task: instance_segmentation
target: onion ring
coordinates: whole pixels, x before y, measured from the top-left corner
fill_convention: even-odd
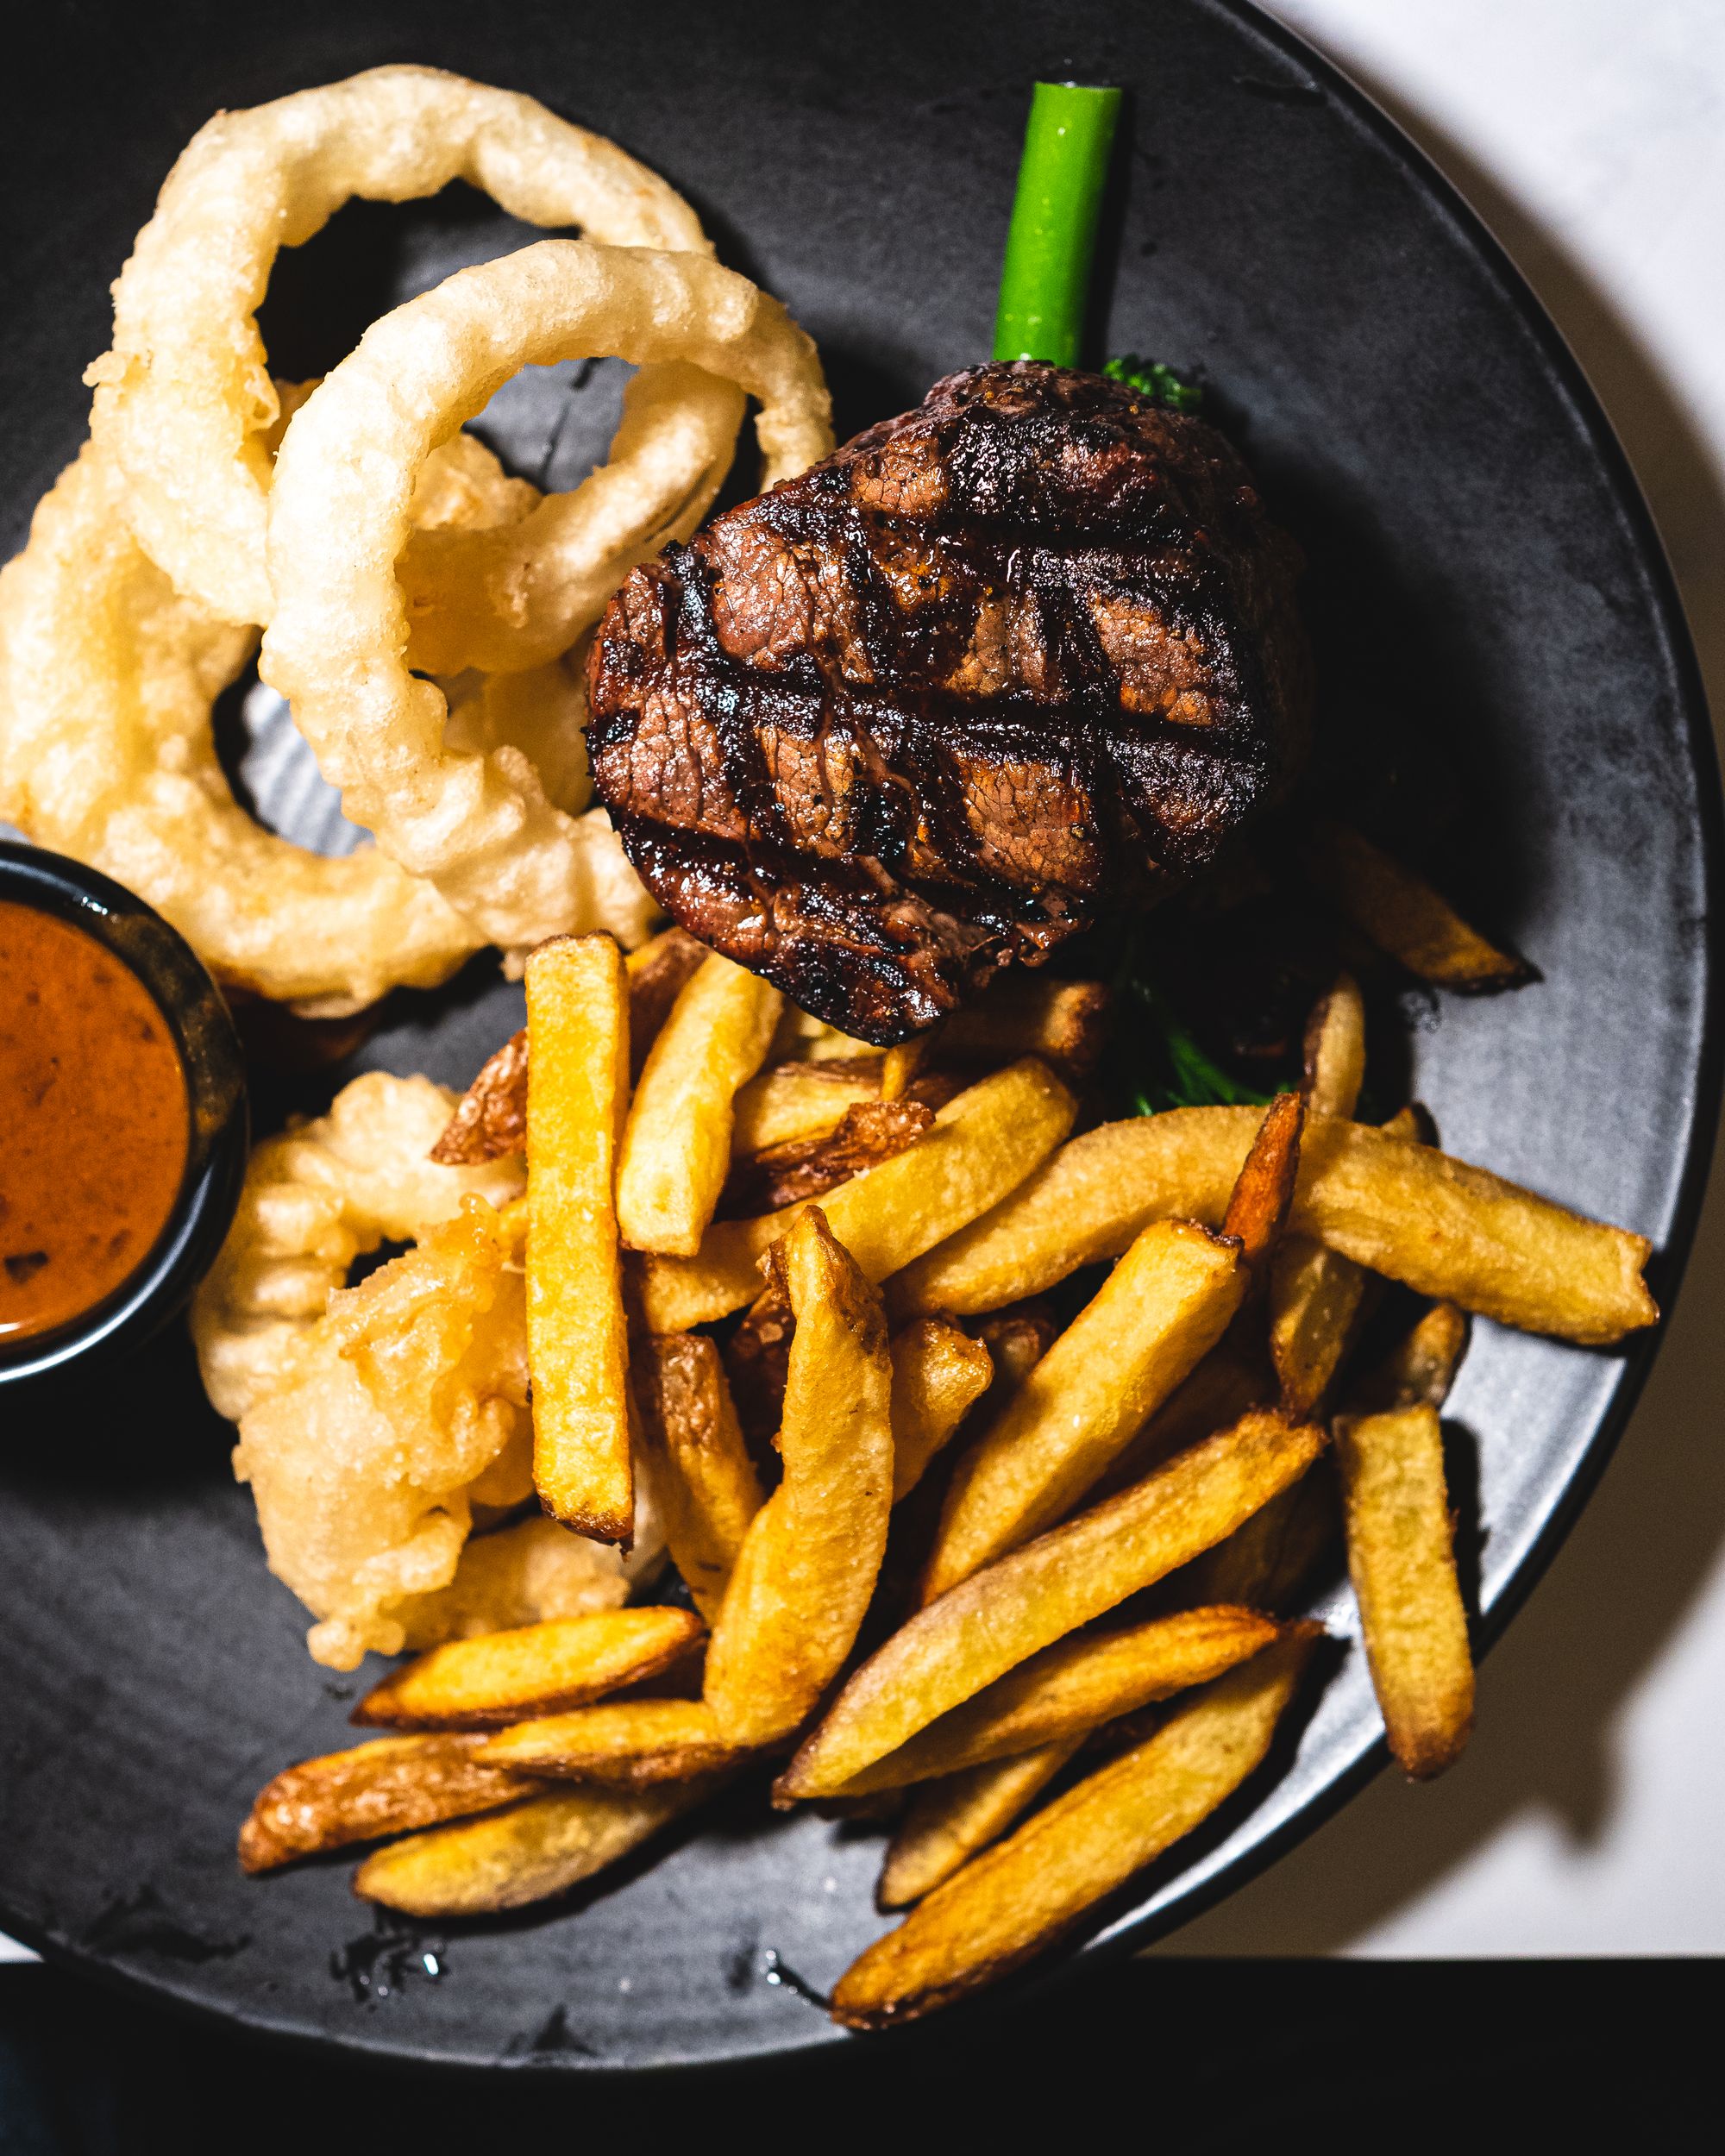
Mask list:
[[[645,362],[680,358],[758,397],[763,486],[804,469],[831,448],[828,398],[813,345],[780,305],[742,277],[699,256],[551,240],[461,273],[377,322],[293,419],[279,456],[271,503],[268,563],[277,607],[263,645],[263,676],[287,698],[326,777],[342,788],[344,809],[405,867],[431,881],[490,939],[518,950],[549,935],[595,924],[590,843],[580,826],[551,803],[529,760],[505,745],[484,755],[448,749],[443,693],[409,671],[406,603],[396,573],[420,464],[523,366],[605,354]]]
[[[254,317],[279,248],[303,244],[350,197],[406,201],[466,179],[512,215],[541,226],[577,225],[602,241],[712,252],[694,211],[662,179],[612,143],[558,118],[535,100],[429,68],[391,66],[210,121],[179,159],[116,286],[114,344],[85,376],[96,391],[91,433],[126,477],[126,512],[141,546],[179,589],[220,618],[239,624],[267,621],[272,603],[264,553],[270,465],[265,441],[279,410]],[[659,486],[607,490],[635,526],[605,530],[605,552],[687,517],[691,497],[721,482],[741,407],[723,435],[724,411],[707,398],[705,425],[682,430],[685,461],[657,456]],[[470,572],[461,547],[436,550],[449,596],[441,612],[438,671],[476,662],[450,640]],[[554,655],[577,633],[555,623],[511,663],[530,667]],[[539,513],[549,539],[565,511],[549,502]],[[658,404],[650,384],[637,402]]]
[[[532,1495],[521,1207],[497,1213],[524,1181],[519,1157],[461,1169],[427,1158],[454,1097],[428,1080],[370,1073],[349,1083],[322,1118],[254,1149],[235,1220],[216,1265],[194,1297],[192,1328],[206,1389],[218,1412],[241,1423],[235,1474],[251,1483],[271,1567],[318,1618],[307,1637],[314,1660],[352,1669],[364,1655],[621,1602],[656,1564],[664,1542],[649,1487],[638,1489],[636,1545],[630,1559],[540,1520],[467,1543],[476,1515]],[[386,1240],[411,1241],[409,1250],[344,1293],[348,1268]]]
[[[37,508],[27,549],[0,571],[0,812],[31,836],[111,874],[163,912],[224,981],[273,998],[356,1009],[398,984],[431,985],[444,980],[481,940],[436,893],[373,846],[336,859],[313,855],[266,830],[235,801],[215,754],[210,719],[214,697],[242,671],[255,646],[256,630],[226,626],[179,596],[132,540],[105,461],[88,444]]]
[[[518,1156],[461,1169],[433,1163],[428,1156],[447,1124],[456,1097],[425,1077],[400,1078],[373,1071],[350,1081],[322,1118],[260,1143],[253,1150],[235,1217],[215,1265],[197,1290],[191,1307],[191,1328],[206,1392],[219,1413],[235,1422],[284,1382],[310,1330],[323,1317],[354,1261],[388,1241],[409,1242],[457,1214],[465,1198],[478,1195],[499,1208],[524,1188],[524,1166]]]
[[[570,493],[549,496],[524,522],[486,535],[417,533],[397,567],[408,606],[411,666],[434,674],[474,667],[500,673],[538,665],[562,652],[598,618],[627,570],[697,530],[728,473],[745,404],[738,389],[693,367],[672,363],[643,367],[630,382],[609,460]]]

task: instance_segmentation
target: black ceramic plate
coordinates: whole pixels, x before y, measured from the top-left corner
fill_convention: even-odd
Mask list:
[[[243,13],[206,4],[48,11],[49,65],[10,90],[0,352],[0,505],[9,544],[84,428],[80,369],[106,342],[106,288],[177,149],[204,116],[388,59],[416,58],[530,90],[640,153],[696,200],[728,258],[781,295],[821,342],[846,426],[902,408],[941,373],[983,356],[1029,82],[1049,74],[1123,82],[1136,93],[1108,340],[1201,373],[1313,563],[1308,594],[1331,714],[1404,722],[1441,744],[1464,782],[1466,894],[1540,969],[1542,983],[1510,998],[1444,1004],[1413,1032],[1412,1080],[1453,1150],[1654,1238],[1667,1297],[1690,1231],[1717,1087],[1706,1007],[1718,787],[1694,664],[1658,545],[1615,445],[1554,331],[1471,216],[1393,128],[1290,37],[1221,0],[969,6],[384,4],[356,0]],[[327,1683],[303,1653],[304,1613],[265,1573],[250,1511],[183,1349],[170,1343],[119,1385],[11,1418],[0,1449],[1,1921],[50,1952],[267,2029],[419,2059],[612,2069],[739,2057],[836,2040],[787,1972],[823,1990],[882,1925],[869,1905],[878,1841],[809,1816],[773,1823],[751,1798],[572,1904],[507,1924],[373,1934],[337,1862],[248,1884],[230,1854],[235,1827],[260,1781],[286,1760],[344,1742],[350,1684]],[[1538,1573],[1599,1470],[1653,1350],[1590,1355],[1481,1326],[1452,1405],[1458,1462],[1477,1459],[1481,1633],[1489,1640]],[[1281,1777],[1143,1880],[1088,1942],[1091,1952],[1163,1934],[1308,1828],[1378,1760],[1377,1718],[1358,1651],[1333,1677]],[[449,197],[417,211],[354,210],[280,273],[268,327],[284,373],[325,365],[380,305],[514,239],[486,207]],[[515,1021],[516,994],[481,968],[442,1000],[408,1002],[356,1060],[461,1081]],[[496,435],[530,473],[563,479],[602,435],[617,382],[521,384],[494,412]],[[246,770],[264,807],[300,836],[326,814],[263,718]]]

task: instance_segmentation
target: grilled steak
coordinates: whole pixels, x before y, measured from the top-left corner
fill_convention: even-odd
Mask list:
[[[1204,866],[1246,813],[1283,792],[1304,753],[1310,698],[1308,654],[1293,604],[1297,550],[1267,519],[1240,458],[1214,429],[1105,379],[1024,361],[970,369],[937,384],[920,408],[861,434],[822,465],[718,518],[693,541],[632,572],[612,599],[591,655],[589,743],[594,779],[635,867],[676,921],[846,1031],[888,1045],[926,1027],[1009,961],[1033,963],[1095,920],[1139,909]]]

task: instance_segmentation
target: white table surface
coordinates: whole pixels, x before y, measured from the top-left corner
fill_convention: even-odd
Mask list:
[[[1717,1824],[1725,1777],[1725,1335],[1716,1318],[1725,1287],[1725,1176],[1716,1181],[1668,1343],[1615,1463],[1577,1531],[1482,1673],[1477,1731],[1464,1762],[1440,1784],[1415,1789],[1388,1774],[1279,1865],[1155,1951],[1166,1954],[1402,1957],[1688,1954],[1725,1952],[1725,1840]],[[1716,235],[1725,229],[1725,9],[1714,0],[1283,0],[1276,12],[1352,73],[1421,142],[1496,230],[1577,350],[1629,451],[1671,550],[1716,708],[1725,712],[1725,302]],[[0,1938],[0,1960],[24,1954]]]

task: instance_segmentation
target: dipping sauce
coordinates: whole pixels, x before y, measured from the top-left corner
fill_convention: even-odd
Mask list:
[[[0,1357],[12,1341],[53,1329],[90,1310],[123,1282],[147,1257],[172,1212],[182,1185],[191,1134],[186,1080],[170,1029],[150,993],[125,963],[76,926],[30,906],[0,899]]]

